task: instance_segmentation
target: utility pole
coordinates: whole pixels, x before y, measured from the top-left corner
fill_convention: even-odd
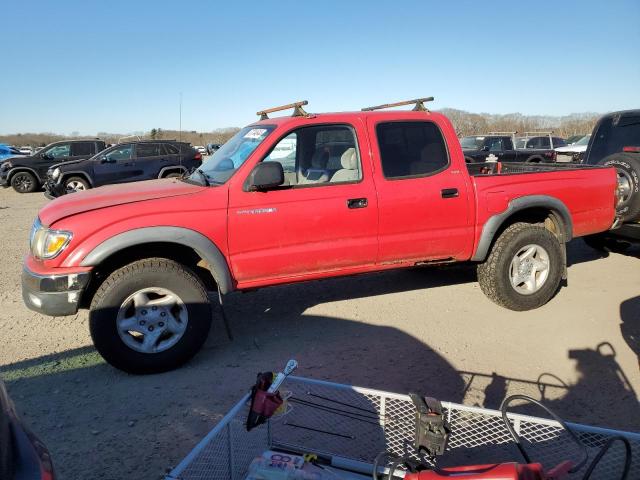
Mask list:
[[[181,143],[181,134],[182,126],[181,128],[182,122],[181,124],[182,114],[182,92],[180,92],[179,109],[179,140]]]

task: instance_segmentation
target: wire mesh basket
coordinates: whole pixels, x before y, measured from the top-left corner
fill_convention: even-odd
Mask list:
[[[281,389],[289,396],[284,414],[273,418],[267,423],[247,433],[245,423],[249,407],[248,393],[188,455],[185,459],[166,476],[166,480],[243,480],[253,459],[270,449],[300,453],[313,453],[328,459],[335,468],[361,473],[368,476],[351,478],[370,478],[375,457],[384,450],[400,456],[411,455],[413,448],[415,407],[408,396],[381,391],[298,377],[289,377]],[[464,465],[483,464],[523,460],[505,426],[500,411],[441,402],[452,429],[446,451],[437,461],[440,468]],[[549,469],[565,460],[579,460],[581,451],[556,421],[511,412],[508,417],[532,459]],[[640,434],[567,423],[586,448],[591,459],[611,436],[625,436],[631,444],[633,458],[629,478],[640,479]],[[624,465],[624,449],[618,441],[596,467],[591,479],[618,479]],[[569,478],[582,478],[584,468]]]

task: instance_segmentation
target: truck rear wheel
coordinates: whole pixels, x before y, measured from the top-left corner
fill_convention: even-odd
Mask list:
[[[167,371],[178,367],[193,357],[204,344],[211,326],[211,311],[206,289],[195,273],[177,262],[162,258],[150,258],[131,263],[113,272],[101,285],[96,292],[91,303],[89,320],[91,336],[96,348],[106,361],[115,367],[130,373],[143,374]]]
[[[500,306],[517,311],[523,311],[537,308],[545,304],[551,299],[558,289],[564,269],[562,247],[555,235],[542,226],[525,223],[515,223],[506,229],[497,239],[487,260],[477,267],[478,281],[484,294]]]

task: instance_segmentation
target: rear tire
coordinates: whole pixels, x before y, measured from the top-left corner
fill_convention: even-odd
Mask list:
[[[542,226],[525,223],[515,223],[507,228],[496,240],[490,254],[484,263],[478,265],[477,270],[479,284],[485,295],[498,305],[516,311],[523,311],[537,308],[547,303],[558,290],[564,269],[562,245],[555,235]]]
[[[156,373],[175,369],[192,358],[200,350],[208,335],[211,324],[211,311],[206,289],[197,275],[183,265],[172,260],[161,258],[150,258],[131,263],[113,272],[98,288],[91,303],[89,319],[91,337],[96,348],[106,361],[118,369],[131,373],[140,374]]]
[[[622,199],[621,203],[616,206],[617,215],[621,218],[623,222],[631,222],[640,219],[640,155],[633,153],[622,152],[610,155],[602,159],[598,164],[602,165],[615,167],[618,175],[619,188],[621,188]]]
[[[39,186],[39,182],[37,178],[31,173],[26,171],[21,171],[14,174],[11,179],[11,185],[16,192],[21,193],[31,193],[37,190]]]

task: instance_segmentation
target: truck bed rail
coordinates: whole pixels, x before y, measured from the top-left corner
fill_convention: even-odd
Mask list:
[[[558,171],[594,169],[595,168],[609,168],[598,165],[544,163],[503,162],[483,162],[481,163],[468,163],[467,166],[468,171],[471,176],[482,176],[503,175],[529,173],[536,173]]]

